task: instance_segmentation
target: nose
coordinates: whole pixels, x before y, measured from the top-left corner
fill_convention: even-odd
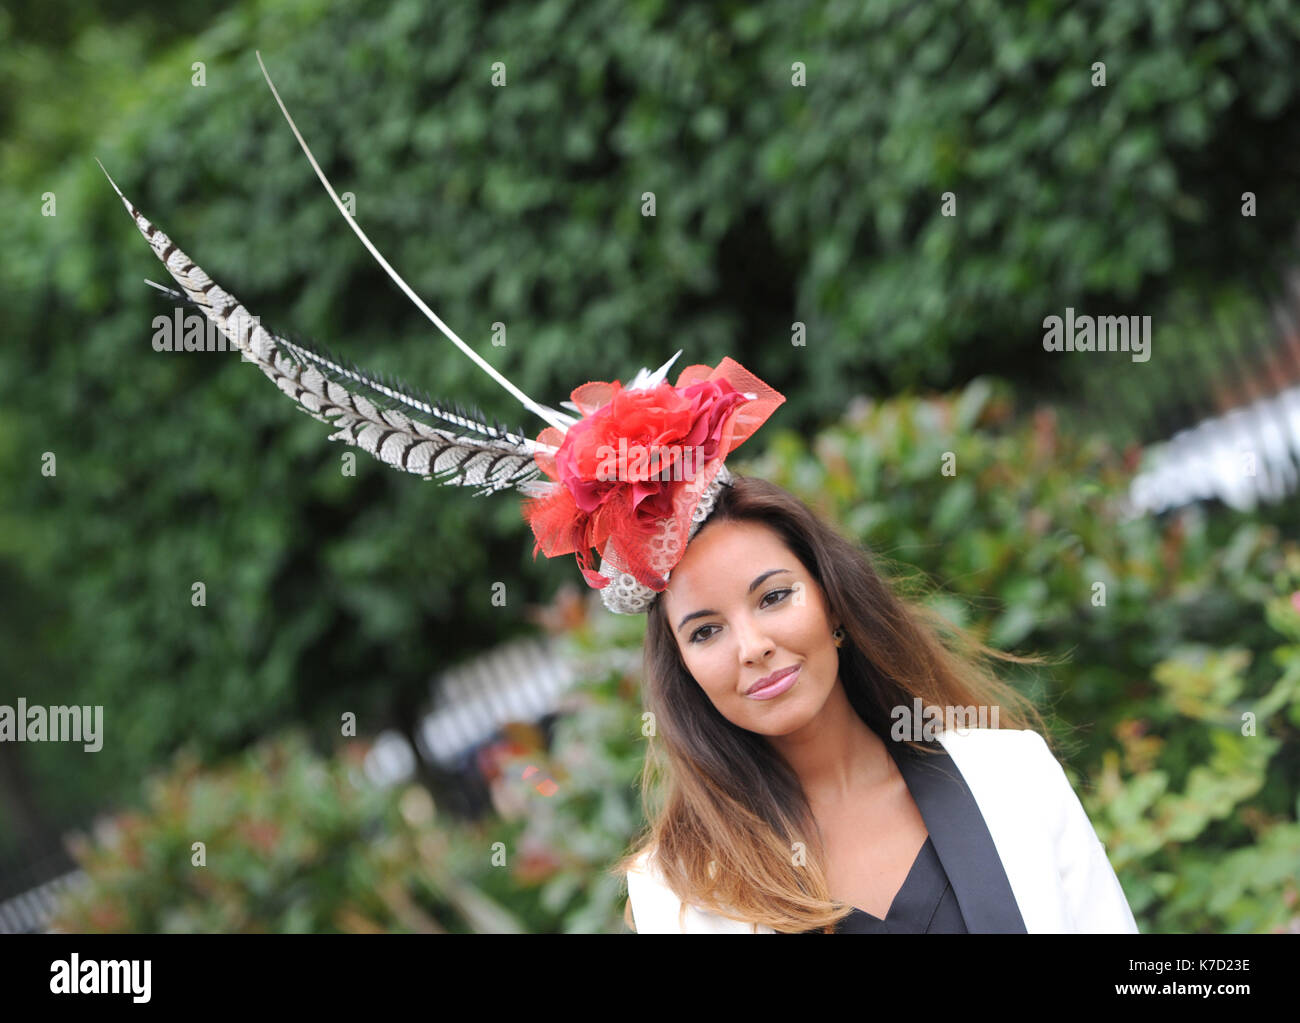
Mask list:
[[[774,654],[774,644],[766,633],[752,617],[745,615],[732,626],[737,637],[738,655],[745,666],[761,666]]]

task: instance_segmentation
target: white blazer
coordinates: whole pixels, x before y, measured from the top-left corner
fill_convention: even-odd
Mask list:
[[[909,767],[903,772],[940,856],[970,932],[1065,933],[1138,933],[1136,922],[1102,844],[1062,768],[1037,731],[1007,729],[971,729],[939,732],[936,736],[961,777],[932,783]],[[771,928],[737,921],[688,904],[681,927],[677,921],[681,901],[666,885],[654,862],[644,852],[628,875],[628,891],[637,933],[775,933]],[[960,783],[978,806],[978,814],[962,811],[971,804]],[[1018,920],[1007,895],[1008,887],[1020,916]]]

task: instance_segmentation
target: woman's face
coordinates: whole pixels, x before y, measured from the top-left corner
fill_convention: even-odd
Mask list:
[[[784,736],[801,728],[817,717],[838,681],[838,652],[831,634],[838,623],[828,619],[824,592],[776,531],[761,523],[721,520],[705,525],[691,541],[683,558],[674,569],[661,599],[685,666],[721,714],[738,727],[767,736]],[[780,691],[745,695],[761,678],[794,667],[793,684]]]

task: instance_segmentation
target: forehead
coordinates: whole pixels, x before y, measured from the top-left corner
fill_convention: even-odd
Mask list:
[[[724,520],[705,526],[690,543],[683,558],[672,571],[665,593],[666,608],[669,612],[705,601],[713,597],[744,596],[750,584],[756,576],[770,569],[783,568],[799,573],[802,566],[776,531],[762,523]],[[776,581],[790,578],[782,575]]]

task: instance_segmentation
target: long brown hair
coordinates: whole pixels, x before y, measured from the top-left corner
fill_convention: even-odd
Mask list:
[[[645,707],[655,722],[641,776],[642,805],[647,825],[632,851],[610,870],[622,878],[648,850],[667,883],[684,904],[788,933],[820,929],[827,932],[852,909],[830,900],[820,833],[796,774],[764,737],[734,725],[721,715],[684,666],[660,596],[649,609],[644,653]],[[1046,729],[1033,703],[1001,680],[987,666],[991,658],[1025,665],[1044,663],[1041,657],[1021,657],[993,650],[916,599],[896,594],[873,566],[878,559],[845,538],[787,490],[760,478],[736,476],[733,485],[722,488],[708,523],[725,520],[763,523],[775,530],[823,590],[830,619],[842,621],[846,636],[840,651],[840,678],[853,709],[880,737],[890,735],[892,709],[920,699],[924,707],[997,707],[997,727]],[[806,866],[792,863],[792,848],[810,836]],[[623,917],[633,927],[629,901]],[[908,744],[929,754],[921,743]],[[662,787],[662,805],[654,805]]]

